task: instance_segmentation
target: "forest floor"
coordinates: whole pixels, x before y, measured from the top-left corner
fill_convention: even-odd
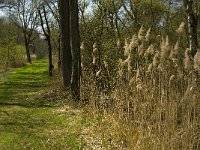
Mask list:
[[[59,99],[49,94],[52,89],[52,85],[53,81],[51,77],[48,77],[47,66],[47,60],[39,60],[41,61],[36,61],[32,64],[29,64],[21,68],[17,68],[2,78],[0,76],[0,150],[13,150],[34,149],[38,150],[47,149],[67,149],[71,150],[86,149],[95,149],[90,147],[84,138],[86,136],[84,132],[86,130],[92,126],[98,125],[98,116],[89,117],[85,117],[85,113],[82,113],[82,110],[74,108],[69,105],[64,105],[66,100]]]

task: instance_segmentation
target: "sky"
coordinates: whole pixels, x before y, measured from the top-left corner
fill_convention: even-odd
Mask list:
[[[4,14],[1,10],[0,12],[0,16],[4,15]]]

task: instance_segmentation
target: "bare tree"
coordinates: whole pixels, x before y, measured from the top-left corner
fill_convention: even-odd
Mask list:
[[[15,4],[15,0],[0,0],[0,9],[5,8],[11,8],[13,4],[14,5]]]
[[[46,8],[45,10],[45,5],[43,5],[45,4],[41,5],[41,8],[43,12],[42,13],[39,7],[38,12],[40,19],[42,29],[47,41],[48,45],[48,49],[49,55],[48,53],[49,65],[49,75],[52,76],[53,74],[53,70],[54,66],[53,68],[52,56],[52,52],[51,37],[51,30],[49,24],[47,13]],[[45,30],[45,26],[46,24],[46,28]]]
[[[11,6],[13,7],[9,9],[10,17],[17,27],[23,32],[24,36],[24,42],[26,50],[27,60],[27,62],[31,63],[30,49],[29,46],[32,41],[33,40],[37,37],[34,36],[34,32],[36,31],[37,25],[37,16],[38,18],[37,10],[31,0],[18,0]]]
[[[49,8],[48,9],[51,13],[53,17],[55,22],[54,24],[56,24],[58,29],[60,30],[60,25],[59,23],[60,21],[58,12],[57,14],[58,6],[57,0],[48,0],[50,1],[45,1],[45,5]],[[57,40],[54,40],[53,36],[52,39],[54,42],[55,44],[56,42],[58,53],[58,61],[57,59],[58,63],[58,68],[60,71],[61,65],[61,48],[60,44],[61,38],[60,32]]]

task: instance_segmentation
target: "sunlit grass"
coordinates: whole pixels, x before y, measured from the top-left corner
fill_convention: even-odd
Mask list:
[[[44,95],[50,91],[54,87],[50,88],[52,85],[52,78],[48,77],[47,66],[47,60],[41,60],[15,70],[0,81],[0,149],[4,150],[35,149],[37,150],[42,149],[68,149],[73,150],[79,149],[83,146],[84,142],[80,137],[81,130],[90,123],[82,118],[82,112],[76,111],[79,113],[73,113],[74,109],[70,107],[66,108],[62,108],[65,106],[59,106],[58,103],[59,103],[57,99],[52,96],[48,97]],[[61,101],[65,100],[58,100]]]

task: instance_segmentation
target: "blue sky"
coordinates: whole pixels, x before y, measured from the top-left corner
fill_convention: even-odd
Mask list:
[[[4,14],[2,13],[4,12],[0,11],[0,16]]]

